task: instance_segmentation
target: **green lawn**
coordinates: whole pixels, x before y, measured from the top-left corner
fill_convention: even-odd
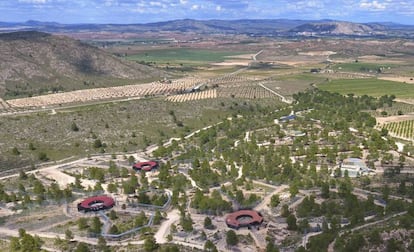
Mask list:
[[[367,95],[377,97],[384,95],[389,95],[393,94],[399,98],[414,98],[414,84],[409,84],[403,83],[390,81],[374,79],[354,79],[350,80],[335,80],[328,82],[323,83],[318,85],[319,89],[326,90],[332,92],[337,92],[345,95],[351,93],[357,95]]]
[[[200,64],[214,62],[220,62],[225,61],[226,57],[249,53],[247,52],[236,52],[216,51],[196,49],[189,49],[179,48],[177,49],[173,49],[153,50],[133,55],[127,57],[127,59],[136,61],[155,62],[158,64],[165,64],[169,63],[174,64]]]

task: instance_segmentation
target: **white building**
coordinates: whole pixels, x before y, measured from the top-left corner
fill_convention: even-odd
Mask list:
[[[347,171],[349,177],[357,177],[368,174],[373,171],[372,170],[368,168],[364,162],[361,159],[357,158],[347,158],[340,164],[340,168],[342,176],[344,176],[345,172]]]

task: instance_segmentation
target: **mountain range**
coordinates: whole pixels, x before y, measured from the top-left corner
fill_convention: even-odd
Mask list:
[[[34,30],[52,33],[69,33],[92,32],[105,32],[122,33],[129,32],[133,33],[146,32],[189,32],[201,34],[247,34],[253,36],[279,36],[283,37],[290,36],[370,36],[397,37],[414,37],[414,26],[386,22],[370,23],[358,23],[330,20],[299,20],[277,19],[267,19],[217,20],[203,20],[183,19],[170,21],[142,24],[62,24],[54,22],[49,22],[29,21],[21,23],[14,23],[0,22],[0,31]]]

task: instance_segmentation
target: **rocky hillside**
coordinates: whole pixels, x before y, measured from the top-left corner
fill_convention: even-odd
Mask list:
[[[60,91],[66,91],[87,88],[119,85],[162,78],[166,74],[150,67],[123,60],[94,47],[76,40],[63,36],[52,35],[45,33],[28,31],[0,34],[0,97],[12,98],[18,96],[27,96]]]
[[[371,25],[354,23],[346,22],[324,22],[322,23],[307,23],[294,28],[290,32],[295,32],[299,34],[303,34],[310,33],[320,35],[326,34],[339,35],[369,36],[368,35],[380,34],[385,28],[378,25]]]

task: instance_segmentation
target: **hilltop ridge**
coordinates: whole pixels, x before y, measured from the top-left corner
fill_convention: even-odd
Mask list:
[[[287,37],[303,35],[303,32],[311,32],[313,36],[374,36],[399,37],[406,37],[410,38],[414,36],[414,25],[404,25],[387,22],[367,23],[361,23],[326,19],[318,20],[269,19],[256,19],[222,20],[216,19],[208,20],[182,19],[172,20],[152,23],[122,24],[62,24],[51,22],[29,21],[21,23],[14,23],[0,22],[0,26],[3,31],[12,30],[24,30],[33,29],[46,32],[55,33],[66,33],[71,34],[75,33],[106,32],[114,33],[169,32],[181,32],[203,34],[243,34],[255,36],[276,36]]]
[[[0,96],[12,97],[17,96],[27,96],[50,92],[67,91],[85,88],[120,85],[116,82],[125,82],[150,80],[162,77],[165,73],[153,68],[118,58],[102,50],[82,42],[62,35],[53,35],[46,33],[34,31],[20,31],[18,32],[0,34]]]

